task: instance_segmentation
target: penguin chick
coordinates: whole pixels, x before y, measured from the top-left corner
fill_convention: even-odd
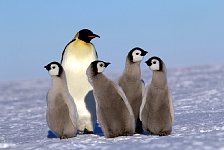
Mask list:
[[[152,135],[156,135],[163,136],[171,134],[174,117],[173,107],[172,100],[172,96],[170,90],[168,86],[167,81],[166,67],[163,61],[158,57],[154,56],[147,60],[146,63],[150,68],[153,72],[151,83],[146,88],[142,103],[140,110],[140,118],[142,122],[144,130],[145,130],[149,131]]]
[[[74,39],[67,44],[62,54],[62,57],[61,62],[66,74],[68,88],[70,93],[74,100],[77,106],[77,110],[79,115],[79,131],[86,133],[93,133],[95,126],[97,118],[96,117],[96,109],[95,102],[92,90],[92,87],[88,81],[86,74],[86,70],[90,63],[95,60],[97,59],[97,54],[96,50],[94,46],[90,41],[94,38],[99,36],[95,34],[90,30],[86,29],[81,29],[76,35]]]
[[[134,133],[135,122],[134,121],[134,115],[131,107],[123,91],[119,86],[109,79],[102,73],[104,70],[109,64],[109,63],[101,61],[95,61],[90,64],[90,65],[87,70],[87,74],[89,81],[93,87],[94,95],[96,102],[97,116],[102,128],[105,137],[109,138],[113,138],[119,136],[124,136],[133,135]]]
[[[76,106],[70,94],[69,93],[67,86],[65,73],[61,65],[57,62],[52,62],[45,66],[46,69],[49,73],[52,79],[52,85],[48,92],[47,97],[47,111],[46,115],[48,127],[52,130],[55,135],[61,139],[68,138],[70,138],[76,136],[78,129],[78,115],[77,111]]]
[[[142,133],[143,132],[141,120],[140,122],[139,118],[140,106],[141,106],[143,94],[145,87],[144,82],[141,78],[141,74],[140,63],[141,62],[143,58],[148,52],[138,47],[135,47],[129,52],[126,58],[126,61],[125,68],[122,75],[121,76],[118,81],[118,83],[122,88],[133,110],[134,115],[136,124],[136,127],[135,132],[140,133]]]

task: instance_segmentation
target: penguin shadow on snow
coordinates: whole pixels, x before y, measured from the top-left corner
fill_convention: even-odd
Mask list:
[[[58,138],[50,129],[48,132],[47,138],[53,139],[54,138]]]
[[[90,91],[89,91],[85,98],[85,102],[87,110],[90,112],[91,115],[91,119],[93,123],[96,119],[97,121],[96,111],[96,104],[95,99],[93,94],[93,90],[92,90]],[[94,126],[93,124],[94,127],[95,125],[94,134],[101,136],[103,136],[103,133],[99,123],[96,122]],[[95,107],[93,107],[94,105]]]

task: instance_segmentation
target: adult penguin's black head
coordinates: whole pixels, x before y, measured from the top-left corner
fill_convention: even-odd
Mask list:
[[[100,36],[96,34],[94,34],[91,30],[87,29],[83,29],[79,31],[78,34],[78,39],[79,39],[87,43],[90,43],[91,40],[96,37],[100,38]]]

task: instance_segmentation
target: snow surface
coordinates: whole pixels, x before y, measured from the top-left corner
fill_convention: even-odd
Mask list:
[[[53,138],[51,134],[47,135],[49,130],[47,126],[45,117],[46,107],[46,94],[50,84],[50,78],[46,79],[27,81],[13,81],[9,82],[3,81],[0,82],[0,149],[42,150],[43,149],[85,149],[101,149],[105,150],[110,149],[116,150],[123,149],[129,150],[136,149],[154,149],[158,150],[162,149],[181,150],[179,149],[194,150],[201,150],[199,149],[208,150],[212,149],[219,150],[224,150],[224,71],[224,66],[208,66],[200,66],[185,68],[170,69],[168,74],[169,84],[172,90],[174,99],[173,103],[175,112],[175,123],[173,129],[172,135],[164,137],[137,134],[133,136],[123,137],[119,137],[111,139],[107,139],[103,136],[99,134],[91,135],[78,135],[77,137],[65,140],[61,140],[57,138]],[[146,79],[146,83],[150,82],[151,72],[148,70],[143,72],[143,78]]]

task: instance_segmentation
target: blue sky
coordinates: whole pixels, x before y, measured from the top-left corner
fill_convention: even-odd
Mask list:
[[[55,0],[40,0],[36,1],[24,0],[19,1],[13,0],[2,0],[0,3],[0,17],[1,21],[0,26],[0,65],[1,69],[0,80],[23,80],[30,79],[47,78],[48,74],[42,67],[52,61],[60,61],[62,52],[65,46],[75,35],[80,29],[85,28],[91,29],[95,33],[102,36],[91,41],[96,47],[100,59],[111,62],[111,66],[107,68],[107,72],[122,72],[124,65],[125,58],[130,49],[137,46],[143,48],[149,52],[145,59],[153,55],[160,56],[166,63],[168,68],[197,65],[210,64],[224,64],[224,21],[223,17],[224,13],[224,1],[220,0],[157,0],[145,0],[137,1],[119,0],[107,1],[103,0],[87,1],[67,0],[63,1]],[[142,69],[147,69],[146,65],[142,63]]]

